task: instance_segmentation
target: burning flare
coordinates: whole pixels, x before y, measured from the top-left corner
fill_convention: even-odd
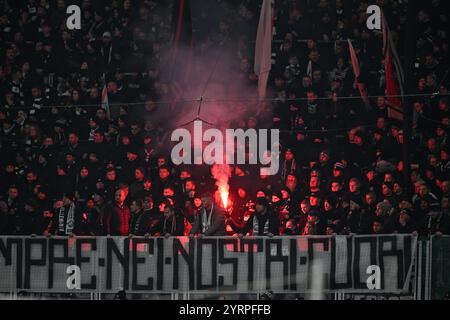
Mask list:
[[[217,192],[221,202],[224,209],[227,209],[228,205],[229,190],[229,186],[228,182],[231,175],[231,167],[227,164],[213,164],[211,171],[213,176],[216,181],[216,184],[218,188]]]
[[[229,192],[225,190],[219,190],[221,199],[222,199],[222,203],[224,208],[226,209],[228,204],[228,200]],[[224,187],[223,189],[225,189]]]

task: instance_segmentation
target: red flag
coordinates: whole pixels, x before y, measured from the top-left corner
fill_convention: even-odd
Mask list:
[[[370,109],[370,104],[365,87],[362,83],[359,82],[360,70],[359,61],[351,41],[348,39],[349,52],[350,54],[351,62],[355,79],[355,84],[359,91],[362,99],[365,105],[368,110]]]
[[[353,70],[353,72],[355,76],[355,80],[356,82],[360,74],[359,62],[355,51],[351,41],[348,38],[348,43],[350,56]]]
[[[273,13],[273,0],[264,0],[262,5],[258,27],[257,34],[255,52],[254,72],[258,77],[258,94],[260,99],[265,98],[266,94],[268,78],[271,67],[272,46],[273,26],[273,22],[274,18]]]
[[[395,47],[390,30],[385,17],[382,13],[383,50],[385,68],[386,90],[387,101],[389,105],[388,112],[389,117],[401,120],[403,119],[402,106],[402,102],[404,78],[404,74],[400,60]]]
[[[171,72],[169,81],[173,83],[175,80],[181,80],[185,82],[189,81],[190,74],[192,66],[193,53],[192,46],[192,26],[191,7],[190,0],[174,0],[172,12],[172,45]]]
[[[173,42],[177,44],[179,43],[183,43],[188,46],[191,45],[192,37],[192,24],[191,11],[190,0],[174,0],[172,15],[172,24]]]

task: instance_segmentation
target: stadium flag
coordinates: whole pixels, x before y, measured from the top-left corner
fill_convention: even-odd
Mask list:
[[[273,0],[263,0],[257,32],[255,52],[254,72],[258,77],[258,94],[260,99],[264,99],[266,95],[267,84],[271,67],[272,44],[274,15],[273,14]]]
[[[306,71],[306,73],[312,80],[312,62],[313,61],[309,60]]]
[[[389,107],[388,108],[388,116],[399,120],[403,120],[402,102],[402,98],[404,94],[403,88],[404,86],[404,73],[391,33],[384,14],[382,12],[382,22],[383,44],[383,52],[385,67],[386,90],[386,94]]]
[[[174,0],[172,15],[172,34],[174,43],[183,43],[190,46],[192,39],[192,24],[191,11],[190,0]]]
[[[101,106],[106,112],[108,120],[109,118],[110,120],[110,109],[109,105],[108,96],[107,85],[105,80],[105,76],[103,76],[103,87],[101,97]]]
[[[173,79],[183,79],[185,82],[189,80],[189,76],[192,65],[192,26],[191,7],[190,0],[174,0],[172,11],[172,61],[170,81],[171,83]],[[174,76],[174,72],[176,72],[176,76]]]
[[[355,77],[355,85],[358,89],[361,97],[367,110],[370,110],[370,103],[368,98],[366,89],[365,85],[359,82],[360,70],[359,61],[351,41],[348,39],[348,44],[351,61],[352,66],[354,75]]]

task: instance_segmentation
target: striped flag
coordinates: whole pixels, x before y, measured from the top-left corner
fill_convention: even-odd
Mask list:
[[[192,26],[191,5],[190,0],[174,0],[172,11],[172,50],[170,79],[168,80],[173,84],[174,82],[181,81],[188,82],[192,66],[193,53],[192,46]]]
[[[403,89],[404,85],[404,73],[391,33],[384,14],[382,12],[382,22],[383,44],[383,53],[385,65],[386,91],[387,100],[389,105],[388,112],[389,117],[401,120],[403,119],[402,104],[402,97],[404,93]]]
[[[190,0],[174,0],[174,3],[172,11],[172,31],[173,41],[176,43],[183,43],[186,45],[190,45],[192,40],[192,24],[191,11]]]
[[[101,106],[106,112],[108,120],[109,118],[110,120],[110,111],[108,99],[108,94],[107,87],[104,77],[103,80],[103,87],[101,97]]]
[[[257,34],[255,52],[254,72],[258,77],[258,94],[260,99],[264,99],[266,95],[267,84],[271,67],[272,45],[273,30],[274,12],[273,14],[274,5],[273,0],[263,0],[258,27]]]
[[[348,38],[348,44],[351,61],[352,66],[354,75],[355,77],[355,85],[358,89],[362,99],[365,105],[368,110],[371,108],[370,105],[365,86],[361,83],[359,81],[360,72],[360,68],[358,58],[354,49],[352,42]]]

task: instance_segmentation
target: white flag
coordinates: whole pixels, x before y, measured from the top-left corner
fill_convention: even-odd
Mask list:
[[[101,105],[102,107],[105,111],[107,115],[107,118],[110,119],[110,111],[108,98],[108,94],[107,87],[106,83],[104,83],[103,86],[101,98]]]
[[[371,109],[370,103],[368,98],[365,86],[359,81],[360,71],[359,61],[351,41],[348,38],[348,44],[351,61],[352,66],[355,79],[354,85],[359,91],[362,99],[367,110]]]
[[[306,74],[311,78],[312,78],[312,72],[313,74],[312,67],[312,62],[310,59],[307,66]]]
[[[273,28],[273,0],[263,0],[258,27],[255,51],[255,58],[254,71],[258,78],[258,94],[260,99],[264,99],[266,95],[267,85],[269,74],[271,67],[272,44]]]

